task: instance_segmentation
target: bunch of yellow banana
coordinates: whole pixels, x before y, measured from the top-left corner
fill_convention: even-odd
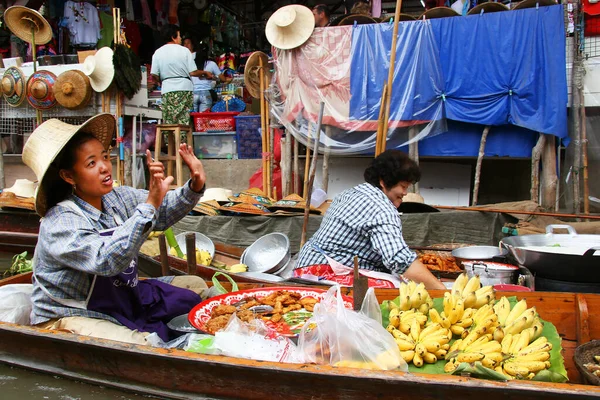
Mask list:
[[[439,323],[443,327],[450,330],[453,334],[460,336],[466,329],[472,325],[473,321],[472,317],[476,310],[471,308],[465,310],[463,299],[447,292],[444,294],[443,305],[444,310],[439,314],[436,310],[432,308],[429,313],[430,318],[432,323]]]
[[[415,282],[411,281],[408,283],[401,283],[399,290],[399,307],[400,311],[407,311],[411,309],[417,310],[423,314],[427,315],[429,309],[433,307],[433,302],[423,283],[416,284]]]
[[[491,334],[487,334],[475,340],[470,342],[465,339],[459,339],[453,343],[446,356],[447,363],[444,368],[445,372],[450,373],[456,369],[460,363],[465,362],[470,363],[480,361],[485,367],[494,368],[499,365],[503,360],[502,347],[500,343],[491,339]]]
[[[543,324],[537,314],[535,307],[527,308],[527,304],[525,298],[518,302],[511,310],[509,301],[506,297],[502,297],[494,306],[494,311],[498,317],[499,326],[494,334],[495,340],[502,340],[505,334],[509,334],[514,335],[527,330],[531,340],[535,340],[540,336],[543,329]]]
[[[464,309],[473,308],[480,309],[483,305],[493,303],[495,297],[493,287],[491,286],[485,286],[481,287],[480,277],[477,274],[469,279],[466,273],[462,273],[456,280],[452,287],[451,293],[455,296],[462,298],[464,302]]]
[[[510,378],[525,379],[532,379],[536,373],[550,367],[550,351],[552,348],[552,344],[548,342],[546,337],[540,337],[530,343],[529,331],[525,330],[516,335],[506,334],[501,345],[505,360],[501,365],[495,366],[496,371],[503,373]]]
[[[443,358],[446,354],[450,346],[448,344],[452,336],[450,332],[437,323],[433,323],[422,329],[417,321],[414,318],[411,322],[411,327],[408,335],[395,328],[390,330],[399,348],[401,355],[406,362],[411,362],[418,367],[422,367],[424,363],[432,364]]]
[[[499,324],[498,321],[498,316],[495,314],[492,305],[487,304],[476,310],[472,317],[473,322],[469,327],[462,332],[461,337],[464,339],[469,338],[469,340],[473,341],[486,334],[493,334]]]
[[[388,330],[390,333],[392,328],[397,329],[406,334],[410,333],[411,327],[412,320],[416,320],[420,326],[424,326],[427,320],[427,316],[413,309],[410,309],[406,311],[402,311],[398,308],[390,310],[389,319]]]

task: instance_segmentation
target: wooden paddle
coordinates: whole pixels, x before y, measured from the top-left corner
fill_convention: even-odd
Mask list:
[[[354,310],[359,311],[362,307],[363,302],[365,296],[368,289],[368,278],[360,275],[359,270],[358,256],[354,256],[354,266],[353,289],[353,296]]]

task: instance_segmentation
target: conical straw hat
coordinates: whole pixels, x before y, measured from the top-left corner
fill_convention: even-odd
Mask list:
[[[22,71],[16,67],[10,67],[5,71],[1,81],[2,93],[9,106],[16,107],[20,106],[26,96],[26,80]]]
[[[14,185],[9,188],[2,190],[5,192],[10,192],[14,193],[17,197],[28,198],[34,197],[35,193],[35,183],[27,179],[17,179],[14,184]]]
[[[269,19],[266,25],[265,32],[267,39],[274,47],[285,50],[293,49],[302,45],[310,38],[315,26],[315,20],[311,10],[304,6],[295,4],[282,7],[275,12]]]
[[[43,70],[39,70],[30,76],[27,82],[27,99],[29,104],[34,108],[44,110],[49,109],[55,106],[56,100],[53,88],[57,78],[55,74],[49,71]]]
[[[114,117],[107,113],[102,113],[89,119],[81,125],[72,125],[56,119],[49,119],[36,128],[29,138],[24,147],[22,155],[23,162],[32,169],[40,183],[36,196],[36,211],[42,217],[47,213],[47,192],[52,188],[53,184],[60,180],[58,165],[54,162],[70,139],[74,137],[78,132],[84,132],[94,135],[103,144],[104,148],[108,149],[115,131],[116,125]]]
[[[35,44],[39,45],[48,43],[52,38],[52,30],[48,22],[39,12],[24,6],[11,6],[4,13],[4,19],[10,31],[21,39],[29,43],[33,42],[33,35],[35,36]],[[32,29],[34,31],[32,36]]]
[[[258,51],[251,54],[246,63],[244,71],[244,80],[246,88],[252,97],[256,98],[260,98],[260,73],[261,69],[260,64],[262,59],[263,70],[265,74],[266,84],[270,83],[272,77],[272,73],[268,63],[268,56],[262,52]]]
[[[54,92],[57,102],[67,109],[78,109],[87,105],[91,98],[93,92],[90,84],[90,80],[82,71],[76,70],[69,70],[71,71],[66,71],[59,75],[54,86]]]
[[[483,13],[487,13],[507,11],[510,9],[508,7],[501,3],[491,1],[487,1],[478,5],[474,7],[468,11],[467,15],[475,15],[480,14],[483,10]]]
[[[109,87],[113,80],[115,72],[113,61],[113,55],[114,53],[112,49],[108,47],[103,47],[92,56],[88,56],[85,60],[83,66],[83,73],[88,76],[92,87],[95,91],[100,93],[105,91]]]

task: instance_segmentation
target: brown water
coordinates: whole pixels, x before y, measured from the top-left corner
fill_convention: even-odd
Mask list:
[[[50,375],[13,367],[0,363],[0,399],[5,400],[39,399],[46,400],[72,400],[81,399],[106,400],[151,399],[157,397],[144,396],[120,390],[88,384]],[[13,254],[0,253],[0,273],[9,268]],[[206,400],[214,399],[206,396]]]

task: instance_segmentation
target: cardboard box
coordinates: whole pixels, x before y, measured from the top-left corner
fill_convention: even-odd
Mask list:
[[[84,61],[88,56],[95,55],[96,51],[97,50],[88,50],[86,51],[79,51],[77,52],[78,58],[79,63],[83,63]]]
[[[7,68],[14,66],[17,67],[21,67],[23,63],[23,61],[21,57],[16,57],[14,58],[7,58],[3,60],[4,67]]]

